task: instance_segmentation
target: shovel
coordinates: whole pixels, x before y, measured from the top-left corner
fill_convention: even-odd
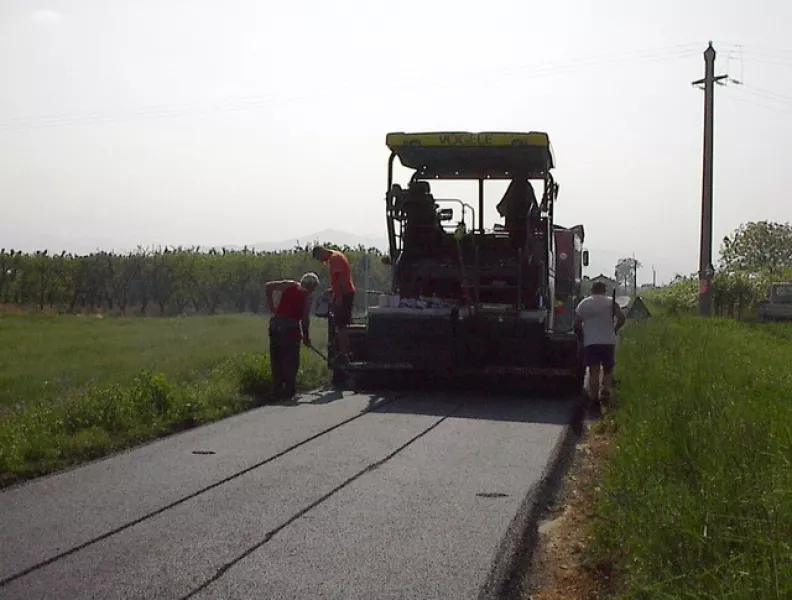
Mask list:
[[[326,362],[329,362],[329,359],[321,352],[312,345],[307,346],[312,350]]]

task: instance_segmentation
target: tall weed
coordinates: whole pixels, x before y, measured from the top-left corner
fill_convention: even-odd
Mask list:
[[[599,511],[603,518],[594,525],[594,556],[615,563],[624,592],[635,598],[787,598],[792,596],[792,375],[792,345],[788,327],[750,325],[728,320],[685,317],[674,319],[652,319],[627,328],[619,351],[620,407],[614,416],[616,429],[615,447],[605,482],[607,493]]]

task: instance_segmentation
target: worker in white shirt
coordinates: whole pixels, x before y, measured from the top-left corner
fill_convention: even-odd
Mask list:
[[[580,302],[575,310],[576,323],[582,327],[584,363],[589,371],[588,394],[596,402],[607,401],[611,394],[613,368],[615,364],[616,335],[626,321],[626,317],[617,303],[606,295],[607,288],[604,283],[598,281],[592,285],[591,294]],[[600,377],[602,373],[602,386],[600,389]]]

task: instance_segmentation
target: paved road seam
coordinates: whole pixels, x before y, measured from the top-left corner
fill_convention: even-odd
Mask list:
[[[309,443],[393,402],[400,397],[395,395],[366,408],[361,412],[315,434],[269,457],[159,508],[80,544],[0,580],[0,588],[31,573],[80,551],[92,545],[107,539],[141,523],[159,515],[213,489],[232,481],[252,471],[268,464]]]
[[[320,505],[364,475],[380,467],[436,428],[459,411],[465,403],[463,402],[456,406],[447,414],[436,421],[430,426],[417,434],[383,458],[369,465],[348,478],[343,482],[295,514],[280,525],[268,532],[261,541],[252,546],[219,568],[213,576],[179,599],[188,600],[222,578],[229,570],[266,544],[281,531],[315,508]]]

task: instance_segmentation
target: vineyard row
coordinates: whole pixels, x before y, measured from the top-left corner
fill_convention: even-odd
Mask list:
[[[329,287],[326,267],[312,258],[307,248],[296,247],[291,250],[272,252],[212,250],[205,252],[199,248],[143,249],[127,254],[101,252],[79,256],[64,253],[52,255],[45,251],[30,253],[0,250],[0,302],[43,310],[47,308],[65,312],[102,311],[124,314],[134,311],[144,314],[155,313],[163,316],[187,313],[216,314],[220,312],[266,312],[263,285],[268,280],[299,277],[305,271],[315,271],[324,287]],[[381,261],[382,255],[377,249],[341,247],[350,261],[356,285],[363,290],[367,269],[369,289],[382,290],[388,286],[389,270]],[[366,300],[365,294],[357,294],[361,309]]]

